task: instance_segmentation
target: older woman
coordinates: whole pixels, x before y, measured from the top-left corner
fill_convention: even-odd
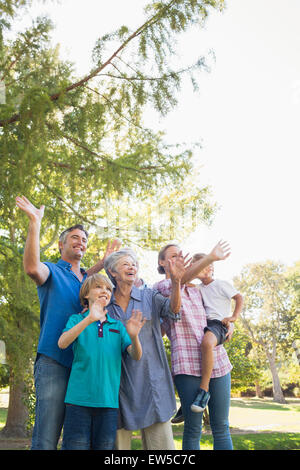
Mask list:
[[[182,297],[181,321],[174,324],[164,319],[163,328],[171,341],[171,353],[172,373],[180,398],[185,422],[183,435],[182,450],[199,450],[202,424],[202,413],[195,413],[191,410],[191,406],[198,391],[201,378],[201,344],[206,324],[206,316],[202,301],[200,290],[189,282],[196,277],[201,270],[214,261],[226,258],[229,254],[227,244],[223,241],[215,247],[210,254],[192,264],[182,277],[181,299]],[[230,372],[232,367],[224,348],[222,344],[214,349],[214,367],[210,382],[210,400],[208,405],[215,450],[232,450],[232,443],[230,435],[228,418],[230,401]],[[169,267],[171,259],[175,260],[182,255],[178,245],[168,244],[160,252],[158,258],[158,272],[165,275],[165,279],[153,286],[167,298],[170,293],[170,274]]]
[[[170,298],[166,298],[156,291],[149,288],[139,289],[134,286],[137,270],[137,260],[134,254],[126,250],[121,250],[107,257],[104,265],[106,272],[116,287],[111,301],[107,308],[109,315],[125,324],[130,317],[134,309],[141,310],[146,321],[139,336],[143,351],[143,355],[139,363],[133,361],[129,355],[124,356],[122,360],[122,370],[120,390],[120,421],[117,436],[117,450],[126,450],[131,449],[131,435],[133,430],[141,430],[144,450],[175,450],[170,420],[176,408],[176,404],[172,378],[169,369],[161,335],[160,318],[167,318],[171,321],[177,321],[180,317],[179,313],[181,305],[180,282],[185,269],[182,257],[172,260],[168,263],[170,275]]]

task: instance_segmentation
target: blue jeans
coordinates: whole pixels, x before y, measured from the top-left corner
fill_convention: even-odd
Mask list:
[[[229,373],[222,377],[212,378],[209,385],[210,399],[208,404],[211,430],[213,435],[214,450],[232,450],[233,448],[229,428],[229,422],[228,418],[230,405],[230,399],[231,377]],[[200,377],[185,375],[175,375],[174,380],[180,398],[183,414],[185,419],[182,446],[183,450],[200,450],[200,441],[202,429],[202,419],[203,413],[196,413],[191,411],[190,407],[196,396],[199,389],[200,381]]]
[[[34,372],[36,396],[35,421],[32,438],[32,450],[56,450],[58,441],[60,437],[64,419],[65,409],[64,401],[70,372],[70,368],[65,367],[49,357],[42,355],[38,355],[34,368]]]
[[[89,407],[67,404],[64,425],[62,450],[113,450],[116,437],[118,418],[118,409],[114,408],[97,408]]]

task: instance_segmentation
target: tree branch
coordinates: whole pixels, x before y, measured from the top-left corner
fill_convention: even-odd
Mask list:
[[[134,171],[140,173],[147,171],[152,171],[165,170],[164,166],[152,165],[151,167],[150,165],[141,167],[127,167],[118,163],[114,162],[113,160],[109,160],[109,157],[106,157],[109,162],[121,168]],[[101,156],[84,145],[75,139],[70,137],[65,134],[62,134],[64,138],[71,141],[74,145],[84,149],[86,151],[97,157],[101,158]],[[71,170],[74,168],[72,166],[65,163],[57,162],[48,162],[48,166],[52,166],[69,170]],[[81,166],[79,169],[80,171],[93,172],[95,171],[93,167],[88,168]],[[14,166],[18,165],[14,162],[10,161],[9,163]],[[98,170],[104,171],[104,167],[98,167]]]
[[[84,216],[83,216],[74,209],[70,204],[65,201],[63,197],[59,194],[52,188],[39,177],[36,175],[35,174],[35,178],[50,192],[61,202],[73,212],[76,216],[80,217],[80,219],[96,227],[98,227],[96,223],[88,219]]]
[[[264,348],[266,346],[262,340],[256,338],[251,327],[249,323],[243,315],[241,315],[241,319],[244,326],[248,331],[249,332],[252,339],[256,344],[258,344]]]
[[[104,68],[111,64],[111,62],[130,42],[141,34],[145,30],[157,22],[163,16],[161,11],[148,20],[126,39],[112,55],[102,64],[94,70],[89,74],[80,80],[68,86],[63,90],[57,93],[50,95],[49,97],[51,101],[55,101],[63,94],[71,91],[83,85],[99,74]],[[20,113],[15,113],[11,118],[0,121],[0,128],[6,125],[20,120]],[[172,0],[170,3],[163,8],[164,12],[168,10],[174,2],[176,0]]]
[[[4,65],[4,68],[3,66],[4,71],[2,76],[0,80],[2,80],[2,82],[8,73],[13,67],[17,62],[18,60],[22,55],[24,51],[30,45],[28,42],[28,40],[23,38],[23,46],[26,46],[22,48],[21,49],[17,55],[16,53],[15,59],[11,62],[7,68],[6,70]]]
[[[132,121],[117,110],[112,101],[107,98],[107,97],[96,90],[91,88],[87,85],[85,85],[85,87],[96,94],[97,94],[100,96],[113,107],[114,111],[121,117],[127,121],[131,124],[138,128],[142,130],[147,131],[147,130],[137,124],[133,122]]]
[[[151,169],[156,169],[159,167],[146,167],[142,168],[125,166],[111,159],[107,156],[101,155],[91,150],[84,144],[80,142],[76,139],[63,133],[62,132],[62,136],[71,142],[75,145],[90,153],[90,154],[99,158],[106,161],[107,164],[116,166],[123,169],[133,171],[137,173],[139,173],[144,170]]]

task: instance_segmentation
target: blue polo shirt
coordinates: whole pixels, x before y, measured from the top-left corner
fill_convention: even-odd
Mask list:
[[[124,325],[120,321],[112,319],[107,313],[105,322],[94,322],[87,326],[80,334],[73,343],[74,358],[65,399],[66,403],[90,407],[100,407],[119,408],[119,392],[121,372],[121,363],[122,353],[126,351],[127,347],[131,344],[131,340]],[[82,314],[75,314],[70,317],[64,330],[67,331],[84,319],[90,313],[88,311]]]
[[[81,312],[83,308],[80,303],[79,296],[79,292],[83,282],[87,276],[86,272],[82,268],[81,271],[84,275],[82,283],[71,269],[72,265],[64,260],[60,259],[57,263],[45,262],[50,272],[48,277],[44,284],[37,287],[40,304],[40,334],[37,352],[50,357],[65,366],[71,367],[73,356],[72,348],[71,346],[64,350],[59,349],[57,342],[70,316],[76,313]]]

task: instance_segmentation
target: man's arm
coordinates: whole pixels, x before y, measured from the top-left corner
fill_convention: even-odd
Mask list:
[[[16,197],[16,205],[26,214],[29,219],[29,224],[23,259],[24,271],[35,281],[37,285],[42,285],[47,280],[50,271],[48,267],[40,261],[40,230],[41,222],[44,212],[44,206],[42,206],[38,209],[32,205],[26,197]]]

